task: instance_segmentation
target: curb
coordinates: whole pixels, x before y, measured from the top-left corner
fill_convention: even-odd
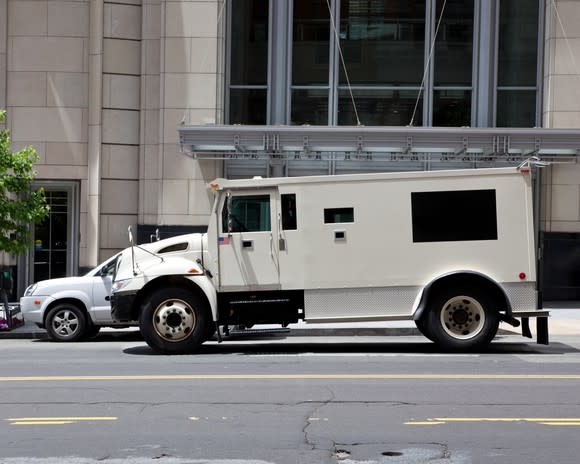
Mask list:
[[[49,335],[45,332],[17,331],[19,330],[17,329],[13,331],[0,332],[0,340],[5,339],[47,339]]]
[[[310,328],[291,328],[286,332],[278,332],[267,333],[267,329],[264,333],[240,332],[233,332],[227,336],[223,336],[224,340],[252,340],[272,338],[273,339],[300,337],[334,336],[341,337],[388,336],[386,337],[399,336],[423,336],[416,327],[411,327],[325,327],[312,327]],[[3,339],[18,339],[49,340],[47,332],[34,326],[30,327],[25,327],[16,328],[12,331],[4,331],[0,332],[0,341]],[[107,336],[115,338],[119,338],[131,334],[135,334],[136,330],[128,331],[121,329],[112,329],[110,332],[105,329],[100,332],[99,337]],[[520,335],[519,329],[505,329],[499,328],[497,335]]]

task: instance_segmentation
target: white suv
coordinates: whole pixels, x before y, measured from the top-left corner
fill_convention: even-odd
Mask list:
[[[96,336],[102,326],[124,327],[138,323],[125,323],[121,326],[115,324],[111,318],[110,305],[110,295],[113,276],[119,255],[116,254],[84,276],[53,279],[38,282],[28,287],[20,300],[20,304],[24,319],[46,329],[51,339],[62,342],[72,342]]]

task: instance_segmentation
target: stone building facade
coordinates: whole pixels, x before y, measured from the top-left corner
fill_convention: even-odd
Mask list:
[[[181,153],[176,132],[179,124],[232,123],[227,77],[232,65],[232,18],[232,0],[0,0],[0,108],[5,108],[14,149],[33,144],[40,154],[37,182],[47,190],[53,210],[52,221],[36,231],[36,241],[28,256],[19,258],[17,269],[20,295],[25,285],[41,278],[75,274],[98,263],[127,245],[127,227],[133,226],[144,240],[158,226],[164,234],[205,228],[211,201],[205,183],[225,173],[222,160],[194,160]],[[539,19],[538,127],[580,128],[580,6],[576,0],[538,1]],[[544,177],[542,228],[557,249],[575,250],[580,232],[580,166],[576,165],[552,166]],[[269,23],[271,32],[292,11],[275,15],[287,3],[271,0]],[[486,0],[472,0],[474,16],[485,14]],[[426,0],[437,17],[437,1]],[[291,123],[274,116],[265,122]],[[499,10],[504,0],[489,2]],[[479,40],[485,40],[485,31],[479,31]],[[450,1],[451,9],[462,2]],[[239,0],[238,6],[252,1]]]

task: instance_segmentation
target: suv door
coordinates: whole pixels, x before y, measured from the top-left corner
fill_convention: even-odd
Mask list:
[[[113,259],[108,261],[97,271],[92,275],[92,302],[90,310],[93,321],[111,321],[111,315],[110,298],[112,282],[112,277],[117,263],[118,255]]]
[[[219,280],[221,291],[272,290],[279,289],[278,234],[278,226],[275,196],[275,190],[261,190],[238,192],[225,195],[222,201],[218,236]]]

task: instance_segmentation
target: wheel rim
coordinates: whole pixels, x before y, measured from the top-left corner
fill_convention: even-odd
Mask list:
[[[440,313],[440,321],[443,328],[448,335],[456,339],[467,340],[475,337],[483,330],[485,323],[485,312],[483,306],[474,298],[467,296],[457,296],[450,299],[444,304]]]
[[[78,318],[76,314],[72,311],[68,309],[64,309],[57,312],[53,318],[52,323],[52,328],[56,334],[63,338],[69,338],[74,336],[78,332],[80,323]]]
[[[195,314],[191,306],[183,300],[175,299],[165,301],[158,305],[153,315],[153,323],[156,333],[165,340],[171,342],[178,342],[183,340],[190,336],[193,332],[196,322]]]

